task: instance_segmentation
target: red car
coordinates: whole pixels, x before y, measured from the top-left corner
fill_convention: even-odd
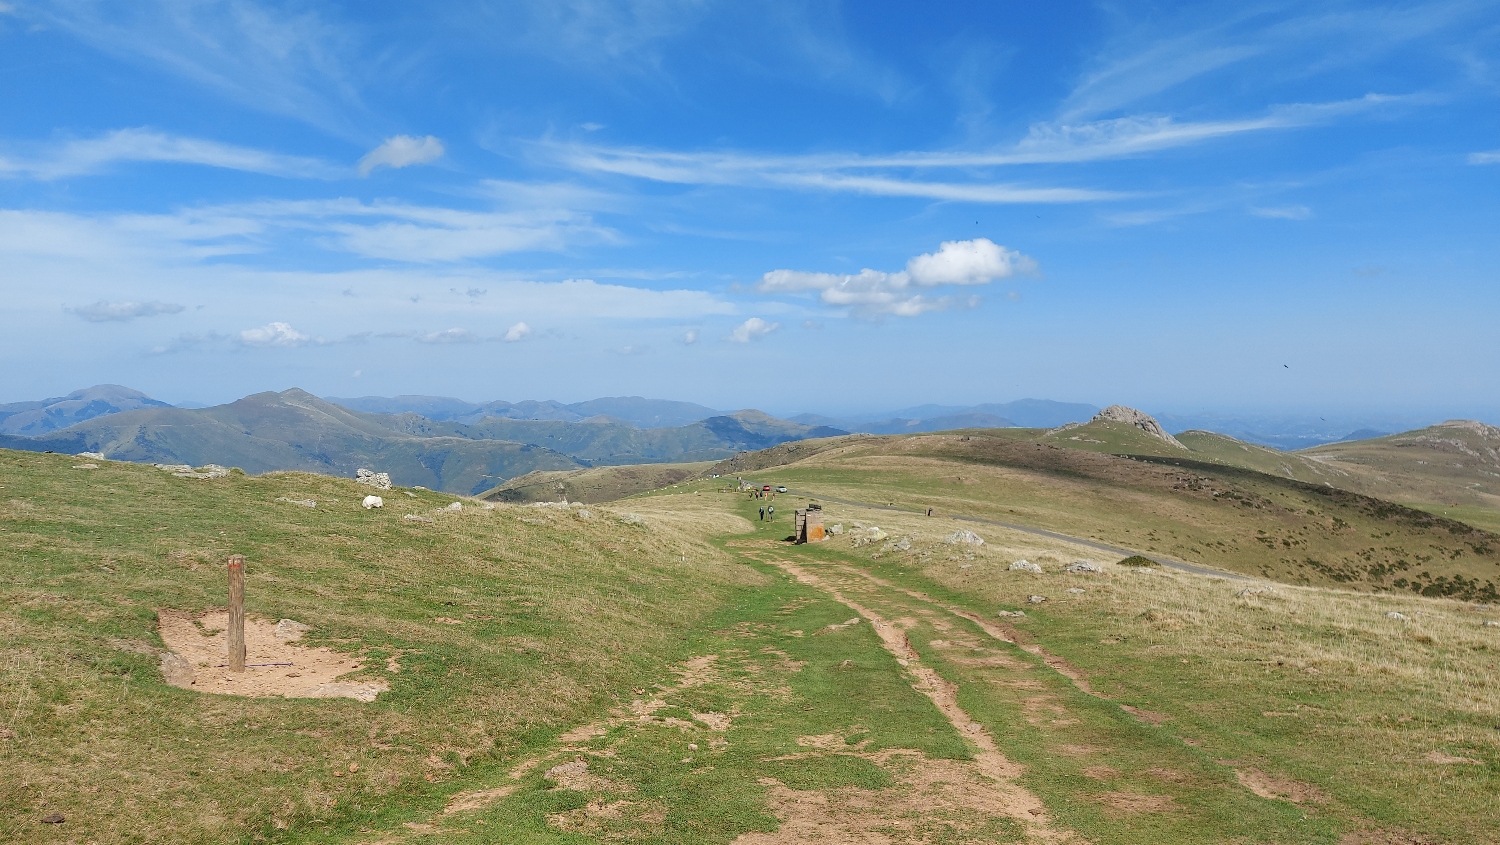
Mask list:
[[[764,485],[762,489],[765,492],[770,492],[772,489],[770,485]]]

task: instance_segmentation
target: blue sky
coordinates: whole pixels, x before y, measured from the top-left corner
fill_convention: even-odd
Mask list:
[[[293,385],[324,395],[419,393],[507,399],[640,394],[734,408],[845,413],[926,403],[967,404],[1033,396],[1152,410],[1500,418],[1500,9],[1494,2],[1217,4],[773,2],[692,0],[400,3],[0,1],[0,327],[0,402],[41,397],[100,382],[125,383],[167,400],[215,402]]]

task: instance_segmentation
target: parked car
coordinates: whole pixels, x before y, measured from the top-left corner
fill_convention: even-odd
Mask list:
[[[762,489],[765,492],[770,492],[773,488],[769,485],[764,485]]]
[[[776,492],[781,493],[787,493],[789,489],[785,486],[776,486]]]

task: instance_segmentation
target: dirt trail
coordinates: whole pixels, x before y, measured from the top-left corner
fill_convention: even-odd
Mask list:
[[[1024,769],[1004,756],[985,727],[971,718],[956,702],[957,686],[943,678],[934,670],[919,664],[920,656],[912,649],[904,629],[893,624],[868,607],[852,599],[795,563],[770,556],[755,555],[762,561],[780,568],[800,583],[818,589],[851,609],[870,622],[884,646],[915,679],[914,688],[926,695],[956,730],[978,750],[975,759],[978,770],[1003,788],[1005,799],[1000,809],[1007,815],[1023,824],[1032,838],[1054,842],[1074,842],[1082,840],[1070,831],[1055,829],[1050,825],[1042,801],[1015,782]]]

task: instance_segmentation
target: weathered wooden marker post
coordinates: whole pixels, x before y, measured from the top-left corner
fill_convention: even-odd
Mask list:
[[[246,651],[244,632],[244,569],[245,559],[243,555],[235,554],[228,558],[229,602],[227,641],[229,669],[234,672],[241,672],[245,671]]]

